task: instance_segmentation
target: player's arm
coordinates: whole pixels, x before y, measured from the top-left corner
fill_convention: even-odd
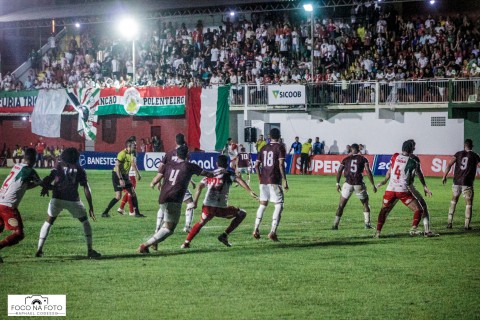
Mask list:
[[[453,156],[447,165],[446,169],[442,178],[442,183],[445,184],[447,180],[448,173],[449,173],[453,165],[456,161],[456,158],[454,157]]]
[[[213,172],[209,171],[202,170],[200,174],[198,175],[203,176],[210,178],[214,177],[216,175]]]
[[[192,180],[190,180],[190,184],[191,184],[193,189],[197,188],[196,187],[196,183]]]
[[[150,188],[152,188],[152,190],[155,186],[156,185],[161,182],[162,178],[164,177],[163,173],[159,172],[158,172],[156,176],[155,176],[150,184]]]
[[[119,180],[120,185],[122,188],[125,187],[125,181],[123,180],[123,176],[122,176],[120,167],[122,163],[118,158],[115,160],[115,164],[114,171],[116,174]]]
[[[430,197],[433,195],[432,193],[427,186],[424,175],[422,170],[421,165],[422,164],[418,163],[417,170],[417,174],[421,183],[422,184],[424,189],[425,195]]]
[[[197,208],[198,202],[199,199],[203,189],[204,189],[205,186],[206,185],[201,182],[200,182],[193,198],[194,209]]]
[[[257,173],[259,180],[260,182],[261,177],[260,164],[261,162],[257,159],[255,163],[255,169]]]
[[[282,178],[284,182],[284,189],[287,190],[289,189],[288,182],[286,177],[285,168],[285,159],[281,158],[279,160],[280,171]]]
[[[96,221],[96,218],[94,213],[92,197],[91,190],[89,186],[88,182],[86,182],[83,184],[85,197],[88,203],[89,207],[89,214],[92,219],[92,220]]]
[[[141,178],[142,178],[137,165],[136,161],[136,157],[134,157],[132,162],[132,166],[135,172],[137,178],[140,182]]]
[[[258,200],[258,196],[248,185],[240,176],[237,176],[235,179],[236,182],[247,191],[248,191],[253,198],[257,200]]]
[[[337,192],[339,192],[341,191],[341,187],[340,182],[342,174],[344,170],[344,165],[342,164],[340,164],[336,177],[336,186]]]
[[[27,190],[30,189],[34,188],[38,186],[43,185],[43,182],[38,175],[36,171],[33,171],[32,173],[32,177],[30,181],[28,182],[27,186]]]
[[[391,174],[391,167],[390,167],[384,179],[384,180],[377,184],[377,188],[378,188],[384,185],[389,181]]]
[[[368,162],[365,164],[365,168],[367,175],[367,176],[371,184],[372,184],[374,193],[378,192],[377,191],[377,188],[375,184],[372,172]]]

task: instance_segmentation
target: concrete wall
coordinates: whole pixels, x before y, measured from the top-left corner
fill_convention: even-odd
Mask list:
[[[252,126],[257,127],[260,133],[263,133],[265,123],[281,123],[282,136],[289,148],[295,136],[299,136],[301,142],[305,142],[308,138],[320,137],[320,140],[325,140],[327,148],[336,147],[341,153],[347,144],[360,143],[365,144],[369,153],[393,153],[399,151],[404,140],[413,139],[417,142],[417,154],[452,154],[463,148],[464,132],[464,120],[455,119],[449,120],[447,112],[444,112],[420,112],[394,113],[394,120],[377,119],[375,112],[353,113],[343,113],[326,120],[313,119],[311,115],[304,113],[269,113],[249,112],[248,117],[252,122]],[[244,113],[237,113],[238,132],[239,142],[243,144]],[[431,126],[431,117],[446,117],[446,125],[441,127]]]

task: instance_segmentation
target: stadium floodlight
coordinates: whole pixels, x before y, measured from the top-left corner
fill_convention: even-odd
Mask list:
[[[136,21],[131,17],[124,17],[118,21],[118,29],[119,31],[127,40],[132,41],[132,65],[133,77],[132,79],[134,86],[136,82],[136,73],[135,66],[136,68],[135,57],[135,37],[136,37],[139,30],[138,29],[138,25]]]
[[[77,29],[80,28],[81,24],[80,26],[80,23],[76,22],[75,25],[75,26]]]
[[[235,14],[235,12],[234,11],[230,11],[230,15],[232,18]]]
[[[430,4],[433,5],[435,4],[435,0],[430,0]]]
[[[313,65],[314,63],[313,51],[314,45],[314,24],[313,5],[309,3],[310,4],[305,4],[303,5],[304,9],[306,12],[310,12],[311,16],[310,18],[311,26],[311,59],[310,74],[311,80],[313,83],[314,69]]]

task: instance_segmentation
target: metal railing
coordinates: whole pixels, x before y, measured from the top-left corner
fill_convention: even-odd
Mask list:
[[[415,80],[384,82],[370,81],[363,82],[357,81],[346,81],[311,83],[306,84],[306,90],[307,106],[312,107],[320,107],[332,105],[361,105],[370,107],[397,104],[447,104],[451,96],[451,102],[460,103],[476,100],[480,97],[480,78],[472,78],[470,79],[445,79]],[[268,107],[268,85],[259,85],[243,84],[236,86],[232,86],[230,96],[230,106],[239,108],[247,106],[253,108]]]

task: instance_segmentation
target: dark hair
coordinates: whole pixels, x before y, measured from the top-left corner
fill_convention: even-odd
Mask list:
[[[410,139],[406,141],[411,141],[412,142],[414,147],[416,146],[416,141],[415,143],[414,139]]]
[[[473,147],[473,143],[472,139],[466,139],[464,143],[466,147],[468,147],[470,149],[474,148]]]
[[[355,143],[351,145],[350,144],[350,149],[358,152],[359,150],[359,145]]]
[[[241,152],[245,152],[246,148],[245,150],[245,147],[241,147],[240,151],[241,149]]]
[[[402,150],[403,152],[412,153],[414,148],[414,143],[410,140],[408,140],[404,142],[402,146]]]
[[[136,142],[136,136],[131,136],[127,139],[127,143],[132,141]]]
[[[223,168],[227,168],[228,164],[228,157],[224,155],[219,155],[218,160],[217,158],[217,163],[219,167]]]
[[[27,148],[25,151],[24,159],[26,159],[29,165],[29,166],[33,166],[35,163],[37,154],[35,149],[33,148]]]
[[[177,147],[177,155],[179,159],[185,160],[187,158],[188,152],[188,147],[184,145]]]
[[[183,134],[182,133],[178,133],[176,136],[176,144],[180,146],[185,144],[185,139]]]
[[[60,157],[62,160],[68,164],[76,164],[78,161],[80,156],[79,152],[76,148],[70,147],[68,148],[66,148],[62,153]]]
[[[277,128],[272,128],[270,131],[270,135],[272,139],[278,140],[280,137],[280,130]]]

